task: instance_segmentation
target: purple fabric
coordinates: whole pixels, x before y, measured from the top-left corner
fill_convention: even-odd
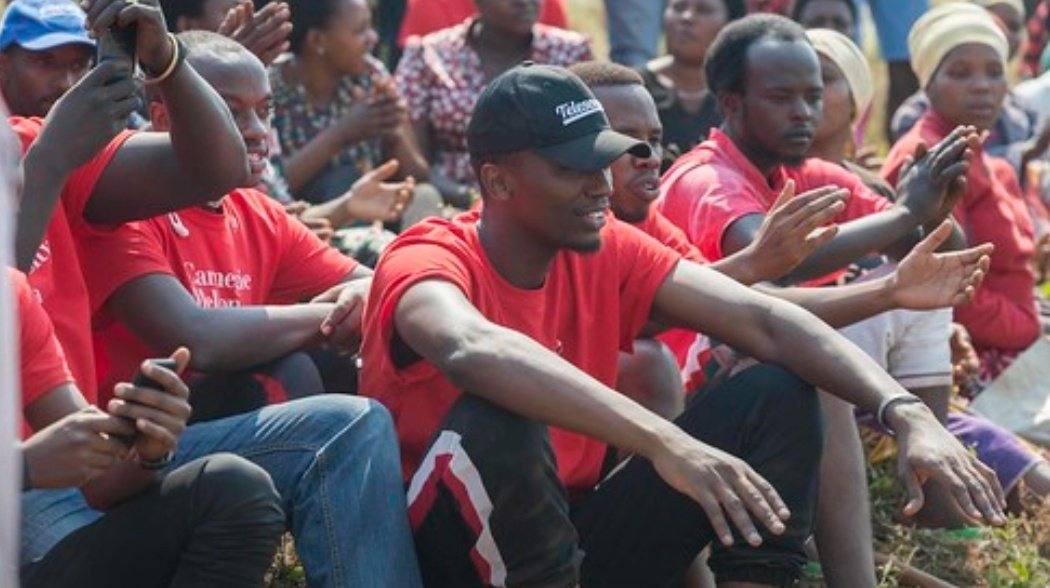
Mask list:
[[[1010,492],[1030,468],[1042,460],[1035,452],[1026,447],[1020,439],[1013,434],[983,418],[966,412],[951,412],[948,416],[947,428],[965,446],[974,450],[979,460],[994,470],[1004,491]]]

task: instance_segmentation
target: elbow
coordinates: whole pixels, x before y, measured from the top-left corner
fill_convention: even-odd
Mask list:
[[[495,329],[479,328],[481,329],[465,329],[461,332],[449,338],[447,342],[441,346],[441,352],[430,361],[458,388],[467,390],[471,389],[471,385],[478,372],[478,367],[486,358],[490,358],[494,355],[499,356],[504,345],[503,339]]]

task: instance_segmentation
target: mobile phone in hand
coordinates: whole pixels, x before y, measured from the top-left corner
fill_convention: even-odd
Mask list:
[[[123,27],[112,26],[97,41],[96,65],[108,60],[121,60],[127,62],[133,71],[137,64],[136,48],[137,44],[137,25],[133,24]]]
[[[144,374],[141,369],[136,372],[132,382],[134,386],[163,391],[164,387],[159,383]],[[177,364],[175,360],[170,358],[156,358],[147,360],[151,364],[173,371],[177,370]],[[134,442],[139,433],[137,431],[131,435],[122,437],[123,442],[130,447]],[[134,427],[135,427],[134,421],[126,417],[121,417]]]
[[[163,391],[164,387],[153,379],[145,375],[140,369],[133,379],[133,385],[137,387],[151,388],[156,390]],[[170,358],[156,358],[147,360],[150,364],[173,371],[177,370],[177,364],[175,360]]]

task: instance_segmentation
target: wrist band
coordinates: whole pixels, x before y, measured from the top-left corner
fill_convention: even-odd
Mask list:
[[[145,460],[140,457],[137,460],[140,467],[146,470],[155,471],[164,469],[172,463],[175,453],[174,451],[170,451],[158,460]]]
[[[887,423],[885,419],[887,411],[893,406],[899,404],[906,404],[923,403],[922,399],[910,393],[903,393],[885,399],[881,401],[876,413],[876,420],[879,425],[888,432],[891,436],[895,436],[896,433],[891,426]]]
[[[185,60],[186,56],[185,46],[175,35],[169,32],[167,35],[172,45],[172,58],[170,62],[163,72],[158,75],[147,77],[144,83],[148,85],[158,84],[164,81],[173,75],[173,74]]]

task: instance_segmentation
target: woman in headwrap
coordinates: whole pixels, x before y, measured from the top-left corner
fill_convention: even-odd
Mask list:
[[[857,176],[870,188],[890,200],[896,199],[893,189],[880,177],[852,160],[863,139],[863,125],[874,98],[874,81],[866,57],[853,41],[842,33],[826,29],[810,29],[807,34],[820,59],[824,92],[824,104],[822,120],[808,155],[839,164]]]
[[[949,340],[950,310],[927,312],[895,311],[842,329],[842,334],[858,345],[905,386],[922,397],[948,428],[965,446],[975,448],[979,459],[994,469],[1013,506],[1022,504],[1017,498],[1018,482],[1024,479],[1028,488],[1040,497],[1050,493],[1050,464],[1024,445],[1011,433],[980,417],[956,407],[949,414],[952,356]],[[818,29],[806,31],[820,59],[824,87],[824,114],[809,155],[842,165],[890,200],[895,200],[895,191],[885,180],[848,159],[852,148],[855,121],[872,104],[874,85],[868,64],[862,52],[850,39],[834,31]],[[927,506],[919,515],[923,523],[939,526],[968,526],[964,516],[945,507],[951,501],[939,488],[928,496]]]
[[[986,149],[990,154],[1005,158],[1012,164],[1018,174],[1022,174],[1028,161],[1044,155],[1050,145],[1050,125],[1040,125],[1036,111],[1023,100],[1008,91],[1003,98],[1003,104],[998,117],[988,129],[989,135],[985,142]],[[1023,34],[1022,30],[1024,7],[1021,0],[974,0],[970,7],[981,6],[991,16],[993,21],[1006,36],[1008,50],[1006,60],[1011,60],[1017,51]],[[929,107],[929,99],[921,90],[906,100],[893,115],[891,124],[892,138],[897,139],[907,133]],[[936,9],[951,10],[970,3],[953,0],[949,2],[941,2]]]
[[[970,243],[992,242],[995,246],[991,267],[972,303],[955,309],[955,320],[967,327],[982,361],[982,375],[987,381],[995,377],[1021,352],[1031,345],[1043,330],[1033,293],[1035,277],[1029,263],[1034,249],[1032,220],[1023,200],[1014,170],[1005,160],[989,156],[982,147],[975,147],[966,179],[965,191],[952,213]],[[934,145],[959,125],[972,125],[980,131],[988,130],[998,120],[1006,90],[1005,70],[1008,47],[1005,36],[986,11],[973,5],[954,3],[933,9],[916,22],[908,38],[912,65],[932,105],[914,127],[892,147],[881,174],[895,184],[905,160],[920,145]]]

